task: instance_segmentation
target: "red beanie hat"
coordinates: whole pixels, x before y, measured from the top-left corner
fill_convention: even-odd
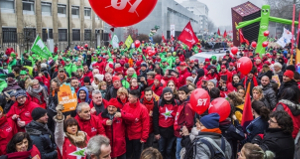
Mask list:
[[[118,108],[121,109],[123,108],[120,108],[120,104],[117,103],[119,103],[117,99],[118,98],[111,98],[108,103],[107,106],[107,107],[110,106],[114,106]]]
[[[285,71],[284,76],[286,76],[290,78],[291,79],[295,78],[294,77],[294,72],[290,70],[286,70],[288,71]]]
[[[109,67],[113,69],[114,68],[113,64],[109,63]]]
[[[117,80],[120,81],[120,77],[119,76],[115,76],[112,78],[112,82],[117,81]]]
[[[119,68],[115,68],[115,72],[118,74],[123,74],[123,68],[121,67],[117,67]]]
[[[155,78],[155,80],[161,81],[161,77],[162,79],[161,75],[156,75]]]
[[[210,62],[210,60],[211,59],[207,58],[206,57],[205,62]]]

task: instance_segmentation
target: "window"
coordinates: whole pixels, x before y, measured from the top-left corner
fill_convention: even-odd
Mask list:
[[[3,43],[10,42],[17,42],[17,29],[15,28],[2,28],[3,36]]]
[[[67,29],[59,29],[58,31],[59,37],[59,41],[67,41]]]
[[[87,29],[86,28],[84,35],[84,40],[87,40],[85,41],[90,40],[91,40],[91,30]]]
[[[60,4],[58,6],[58,16],[61,17],[66,17],[66,5]]]
[[[49,39],[53,39],[53,29],[48,29],[44,28],[43,30],[42,28],[42,38],[44,42],[46,42],[48,38]]]
[[[98,20],[100,19],[98,15],[95,14],[95,19]]]
[[[91,8],[86,8],[85,6],[84,11],[84,15],[85,19],[91,19]]]
[[[34,0],[22,0],[23,4],[23,14],[30,14],[34,15]]]
[[[72,6],[72,17],[75,18],[79,18],[79,6]]]
[[[15,12],[14,9],[14,0],[0,0],[0,2],[1,12],[10,13],[14,13]]]
[[[52,11],[51,8],[51,3],[43,2],[41,2],[42,11],[42,15],[47,16],[51,16]]]
[[[34,28],[24,28],[24,39],[25,41],[34,42],[34,41],[36,37],[36,29]]]
[[[75,41],[80,41],[80,29],[73,29],[72,32],[72,38],[73,36],[72,40]]]

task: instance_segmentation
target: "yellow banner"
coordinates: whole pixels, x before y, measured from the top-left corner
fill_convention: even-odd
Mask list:
[[[58,99],[59,103],[60,104],[64,106],[64,110],[61,112],[65,112],[74,111],[76,109],[77,103],[78,102],[77,99],[76,92],[72,93],[71,88],[69,85],[63,84],[59,89],[58,95]]]
[[[130,49],[130,47],[133,42],[133,40],[130,35],[129,35],[125,42],[125,43],[128,49],[129,47]]]

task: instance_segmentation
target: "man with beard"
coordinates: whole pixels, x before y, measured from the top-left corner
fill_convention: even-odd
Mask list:
[[[117,92],[120,87],[122,87],[120,78],[118,77],[120,76],[115,76],[112,78],[113,86],[114,87],[110,87],[107,92],[105,98],[106,100],[110,100],[112,98],[117,98]]]
[[[45,108],[43,109],[47,108],[48,102],[48,93],[44,87],[40,85],[39,81],[35,79],[31,81],[31,83],[27,90],[27,92],[30,96],[32,101],[40,105],[40,107]]]
[[[9,111],[6,116],[9,118],[10,118],[15,121],[18,127],[18,132],[25,132],[25,126],[32,121],[32,118],[31,113],[35,108],[40,107],[38,104],[30,100],[27,96],[26,92],[23,90],[18,90],[15,96],[16,98],[16,102],[12,105],[10,110]]]
[[[77,93],[80,87],[79,86],[80,84],[78,79],[74,77],[73,77],[70,82],[71,87],[73,87],[74,88],[76,93]]]
[[[60,86],[65,82],[67,81],[67,76],[65,72],[63,67],[60,67],[58,70],[57,76],[53,79],[51,80],[55,80],[54,79],[58,82],[59,87]]]
[[[107,84],[107,90],[108,90],[113,86],[112,81],[112,75],[109,73],[105,73],[105,81]]]
[[[83,78],[86,77],[90,77],[88,78],[93,79],[93,75],[91,70],[90,72],[88,65],[87,64],[83,64]]]
[[[21,88],[18,84],[17,80],[15,79],[15,75],[13,73],[9,73],[7,76],[7,86],[4,90],[3,88],[3,92],[5,92],[9,94],[10,94],[11,91],[21,89]]]
[[[136,77],[137,78],[136,72],[135,72],[134,68],[130,67],[131,68],[128,68],[127,72],[127,76],[124,78],[128,81],[126,82],[130,82],[131,78]]]
[[[275,91],[274,91],[270,82],[270,79],[272,79],[272,74],[267,74],[263,76],[261,80],[261,84],[263,93],[265,98],[270,104],[271,107],[268,109],[272,110],[274,109],[277,103],[277,99]]]
[[[286,70],[284,74],[283,75],[283,82],[280,87],[278,92],[277,97],[280,99],[282,95],[282,94],[284,91],[284,89],[291,88],[297,93],[298,99],[299,99],[300,92],[299,91],[297,82],[294,79],[294,72],[290,70]]]

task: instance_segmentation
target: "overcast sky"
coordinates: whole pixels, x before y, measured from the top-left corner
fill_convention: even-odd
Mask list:
[[[231,25],[232,21],[231,14],[231,8],[235,6],[239,5],[248,1],[261,8],[261,6],[265,4],[265,1],[263,0],[197,0],[207,5],[209,9],[209,18],[214,22],[217,27],[220,26],[226,26]],[[180,3],[186,0],[174,0]]]

